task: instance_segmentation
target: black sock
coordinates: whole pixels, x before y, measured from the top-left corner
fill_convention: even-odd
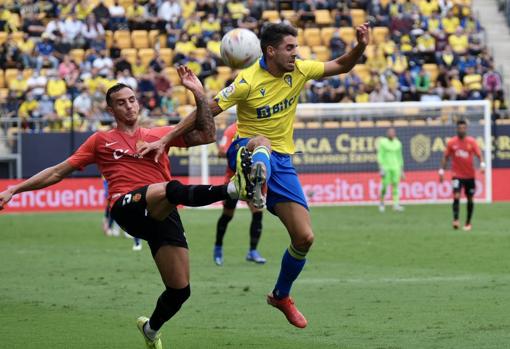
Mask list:
[[[210,185],[184,185],[178,181],[172,180],[166,185],[166,196],[169,202],[176,205],[181,204],[187,206],[205,206],[215,202],[224,200],[230,197],[227,192],[227,185],[214,186]]]
[[[250,250],[252,250],[256,249],[259,242],[262,231],[262,212],[256,212],[252,214],[252,218],[250,228]]]
[[[470,224],[472,216],[474,209],[474,202],[472,198],[468,198],[467,205],[467,214],[466,225]]]
[[[216,240],[215,245],[218,246],[222,246],[223,242],[224,235],[225,235],[228,224],[232,218],[232,216],[228,216],[224,214],[222,214],[217,223]]]
[[[453,212],[454,220],[458,220],[459,218],[459,204],[460,200],[458,199],[454,199],[453,204]]]
[[[163,324],[176,314],[179,310],[184,302],[189,298],[190,294],[190,285],[182,289],[178,289],[168,288],[162,293],[158,299],[155,309],[149,321],[150,328],[157,331],[161,328]]]

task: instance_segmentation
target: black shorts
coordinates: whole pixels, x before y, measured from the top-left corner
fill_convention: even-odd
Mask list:
[[[238,200],[236,199],[229,198],[223,201],[223,207],[227,209],[235,209],[237,205]]]
[[[177,209],[173,210],[162,222],[154,219],[149,216],[147,211],[146,194],[148,186],[144,186],[121,196],[111,208],[111,214],[113,218],[119,225],[123,229],[133,237],[140,238],[147,241],[154,257],[160,247],[164,245],[169,245],[188,248],[188,246],[183,226],[178,213]]]
[[[475,179],[474,178],[466,179],[457,178],[453,178],[452,181],[453,192],[456,193],[460,193],[462,189],[463,188],[464,188],[464,192],[466,196],[474,196],[476,189]]]

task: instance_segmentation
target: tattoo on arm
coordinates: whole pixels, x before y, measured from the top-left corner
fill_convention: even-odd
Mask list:
[[[210,102],[205,95],[195,95],[195,99],[197,108],[195,112],[194,129],[186,134],[184,137],[185,143],[189,146],[212,143],[216,140],[216,130],[213,116],[214,117],[222,110],[213,106],[217,106],[217,102]]]

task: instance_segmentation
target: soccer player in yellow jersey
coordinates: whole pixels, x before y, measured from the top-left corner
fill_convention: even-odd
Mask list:
[[[307,81],[349,72],[363,53],[369,41],[368,22],[356,28],[358,43],[352,50],[340,57],[327,62],[297,59],[297,30],[291,26],[283,24],[268,24],[263,28],[260,40],[263,55],[258,62],[240,72],[234,82],[219,93],[209,105],[214,116],[237,104],[237,113],[238,133],[227,154],[230,168],[236,169],[236,158],[246,150],[252,154],[251,178],[254,186],[253,205],[262,206],[265,198],[264,194],[267,188],[267,207],[270,212],[278,216],[286,228],[291,238],[291,244],[285,252],[282,260],[280,273],[274,289],[267,297],[268,303],[282,311],[290,323],[299,328],[305,328],[308,322],[295,306],[289,295],[291,287],[305,265],[306,257],[314,239],[307,203],[290,157],[294,152],[293,127],[299,95]],[[194,116],[190,115],[178,124],[173,131],[159,141],[140,147],[139,151],[142,156],[155,149],[157,154],[163,153],[163,146],[173,139],[194,126]]]

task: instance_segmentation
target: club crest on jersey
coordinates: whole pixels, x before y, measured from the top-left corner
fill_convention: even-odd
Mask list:
[[[261,88],[263,89],[260,89],[260,92],[262,96],[265,96],[266,91],[265,88]]]
[[[232,84],[228,86],[221,91],[221,94],[224,99],[228,99],[228,97],[234,93],[235,89],[235,87],[233,83]]]
[[[290,86],[288,87],[292,87],[292,76],[287,74],[287,75],[284,76],[284,78],[285,82]]]

